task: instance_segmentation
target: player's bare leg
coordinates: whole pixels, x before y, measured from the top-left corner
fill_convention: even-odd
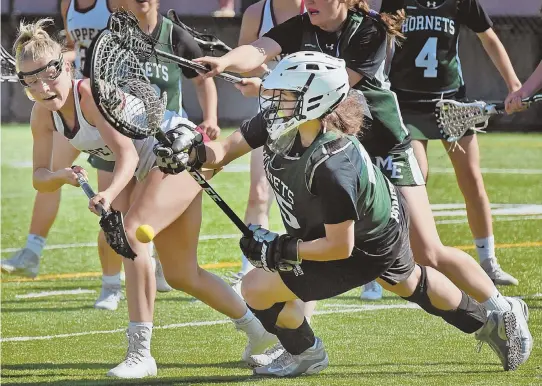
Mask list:
[[[480,158],[477,134],[460,138],[459,144],[464,151],[459,150],[449,151],[450,144],[444,141],[443,142],[454,168],[458,184],[465,200],[468,221],[474,240],[481,266],[496,284],[505,285],[518,285],[517,279],[504,271],[497,262],[493,232],[492,219],[489,199],[485,188],[482,174],[480,168]]]
[[[12,257],[1,262],[2,270],[6,272],[33,278],[38,275],[41,255],[46,243],[46,239],[58,213],[61,197],[61,189],[50,193],[37,193],[35,198],[30,227],[25,247],[15,253]],[[53,170],[57,170],[71,166],[77,157],[79,153],[68,141],[64,136],[55,131],[53,135]]]
[[[236,327],[244,331],[250,339],[246,355],[260,353],[276,341],[275,337],[265,331],[261,324],[248,309],[240,297],[219,277],[199,268],[197,261],[197,245],[201,220],[201,188],[187,172],[176,175],[164,176],[156,167],[146,177],[125,219],[125,228],[132,248],[138,256],[134,261],[125,259],[126,283],[130,322],[128,333],[130,343],[126,360],[110,371],[107,375],[126,378],[136,378],[157,374],[156,364],[150,353],[155,292],[155,278],[153,273],[147,246],[135,238],[136,229],[142,224],[149,224],[156,231],[155,244],[163,265],[167,280],[173,287],[185,291],[233,319]],[[183,192],[181,196],[170,192]]]
[[[504,370],[514,370],[522,363],[521,352],[521,337],[514,311],[492,311],[487,315],[486,308],[457,288],[451,281],[438,271],[434,269],[417,265],[409,278],[393,286],[382,279],[377,279],[384,288],[404,298],[417,304],[427,312],[440,317],[448,323],[466,333],[476,333],[476,339],[489,344],[500,360]]]

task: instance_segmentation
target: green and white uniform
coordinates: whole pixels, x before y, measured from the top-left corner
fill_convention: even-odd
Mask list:
[[[477,33],[486,31],[492,24],[477,0],[436,0],[432,1],[416,0],[383,0],[381,12],[393,13],[403,8],[408,16],[401,29],[406,38],[395,50],[390,71],[390,79],[392,88],[398,96],[404,121],[410,130],[413,139],[442,139],[441,135],[437,127],[434,115],[434,103],[430,101],[441,97],[462,100],[467,96],[458,51],[460,26],[465,25]]]
[[[362,80],[352,87],[362,92],[369,105],[367,124],[370,128],[361,140],[373,160],[394,185],[403,186],[424,185],[424,180],[411,148],[409,130],[404,126],[396,95],[390,89],[385,70],[385,63],[387,48],[387,34],[378,14],[364,14],[360,12],[349,11],[347,20],[340,31],[332,33],[323,30],[311,24],[308,14],[297,16],[274,28],[263,36],[274,39],[281,47],[283,55],[301,51],[320,51],[330,55],[344,59],[348,68],[363,76]]]
[[[199,76],[195,71],[182,67],[177,64],[169,62],[165,60],[153,60],[141,64],[147,76],[158,94],[167,93],[167,110],[174,111],[186,117],[182,105],[182,75],[189,79]],[[157,25],[151,34],[153,38],[157,43],[156,48],[161,50],[190,60],[203,56],[200,48],[188,32],[172,22],[171,20],[160,15]]]
[[[355,245],[352,256],[345,260],[323,262],[305,261],[291,273],[280,272],[281,277],[287,287],[301,299],[307,301],[332,297],[380,277],[392,284],[402,281],[411,274],[414,265],[408,242],[408,219],[398,191],[372,162],[366,151],[355,136],[342,136],[334,132],[321,133],[308,148],[302,146],[298,136],[289,154],[284,156],[273,153],[266,144],[268,137],[265,122],[260,113],[243,124],[240,130],[248,144],[254,149],[263,146],[265,172],[273,190],[288,234],[306,241],[314,240],[325,237],[325,224],[338,224],[350,220],[354,220]]]

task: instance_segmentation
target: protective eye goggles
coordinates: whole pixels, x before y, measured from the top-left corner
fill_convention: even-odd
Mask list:
[[[56,80],[60,76],[62,72],[64,62],[62,53],[59,58],[51,60],[48,64],[40,68],[33,71],[27,72],[23,72],[21,71],[17,72],[17,76],[21,85],[26,88],[30,87],[36,84],[39,80],[43,82],[52,81]]]

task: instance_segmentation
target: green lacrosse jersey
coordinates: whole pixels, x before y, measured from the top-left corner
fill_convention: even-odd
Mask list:
[[[182,75],[189,79],[198,76],[197,72],[190,69],[182,68],[177,64],[169,62],[168,60],[159,58],[154,58],[142,64],[144,71],[158,94],[167,93],[167,110],[178,112],[182,111]],[[162,51],[191,60],[192,59],[202,56],[202,51],[189,33],[173,23],[170,19],[164,18],[160,14],[158,23],[151,35],[156,42],[156,48]]]
[[[406,12],[407,18],[403,24],[402,31],[406,39],[396,47],[389,76],[393,89],[399,93],[438,94],[453,94],[464,85],[460,60],[458,53],[458,43],[461,24],[465,25],[477,33],[482,32],[491,27],[491,22],[477,0],[383,0],[382,11],[393,11],[397,8],[403,8]]]
[[[402,27],[402,31],[406,38],[402,45],[397,48],[393,58],[390,74],[390,81],[396,90],[439,94],[452,92],[458,90],[464,83],[461,71],[461,66],[457,50],[457,46],[459,34],[459,25],[456,20],[457,8],[457,0],[431,1],[404,0],[407,13],[407,18]]]
[[[267,147],[268,134],[265,121],[261,112],[242,124],[240,130],[244,138],[251,148],[264,147],[264,169],[275,196],[287,233],[307,241],[325,237],[325,224],[336,224],[351,220],[355,220],[355,238],[356,246],[361,247],[365,242],[388,239],[389,232],[395,232],[399,219],[399,205],[395,189],[372,162],[367,152],[354,136],[339,135],[331,130],[319,135],[309,147],[303,147],[298,136],[288,156],[277,155]]]

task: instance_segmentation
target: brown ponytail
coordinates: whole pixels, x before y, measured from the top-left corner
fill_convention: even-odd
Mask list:
[[[364,107],[362,103],[360,103],[359,97],[352,93],[351,92],[347,98],[337,105],[333,111],[321,119],[322,124],[329,130],[335,131],[347,135],[356,135],[363,129],[364,119]]]
[[[388,36],[391,37],[404,38],[404,36],[401,31],[402,31],[402,25],[406,18],[405,10],[399,10],[396,14],[380,13],[379,17],[386,29]],[[345,0],[346,5],[347,4],[348,9],[360,11],[366,14],[371,14],[371,10],[369,5],[366,0]]]

